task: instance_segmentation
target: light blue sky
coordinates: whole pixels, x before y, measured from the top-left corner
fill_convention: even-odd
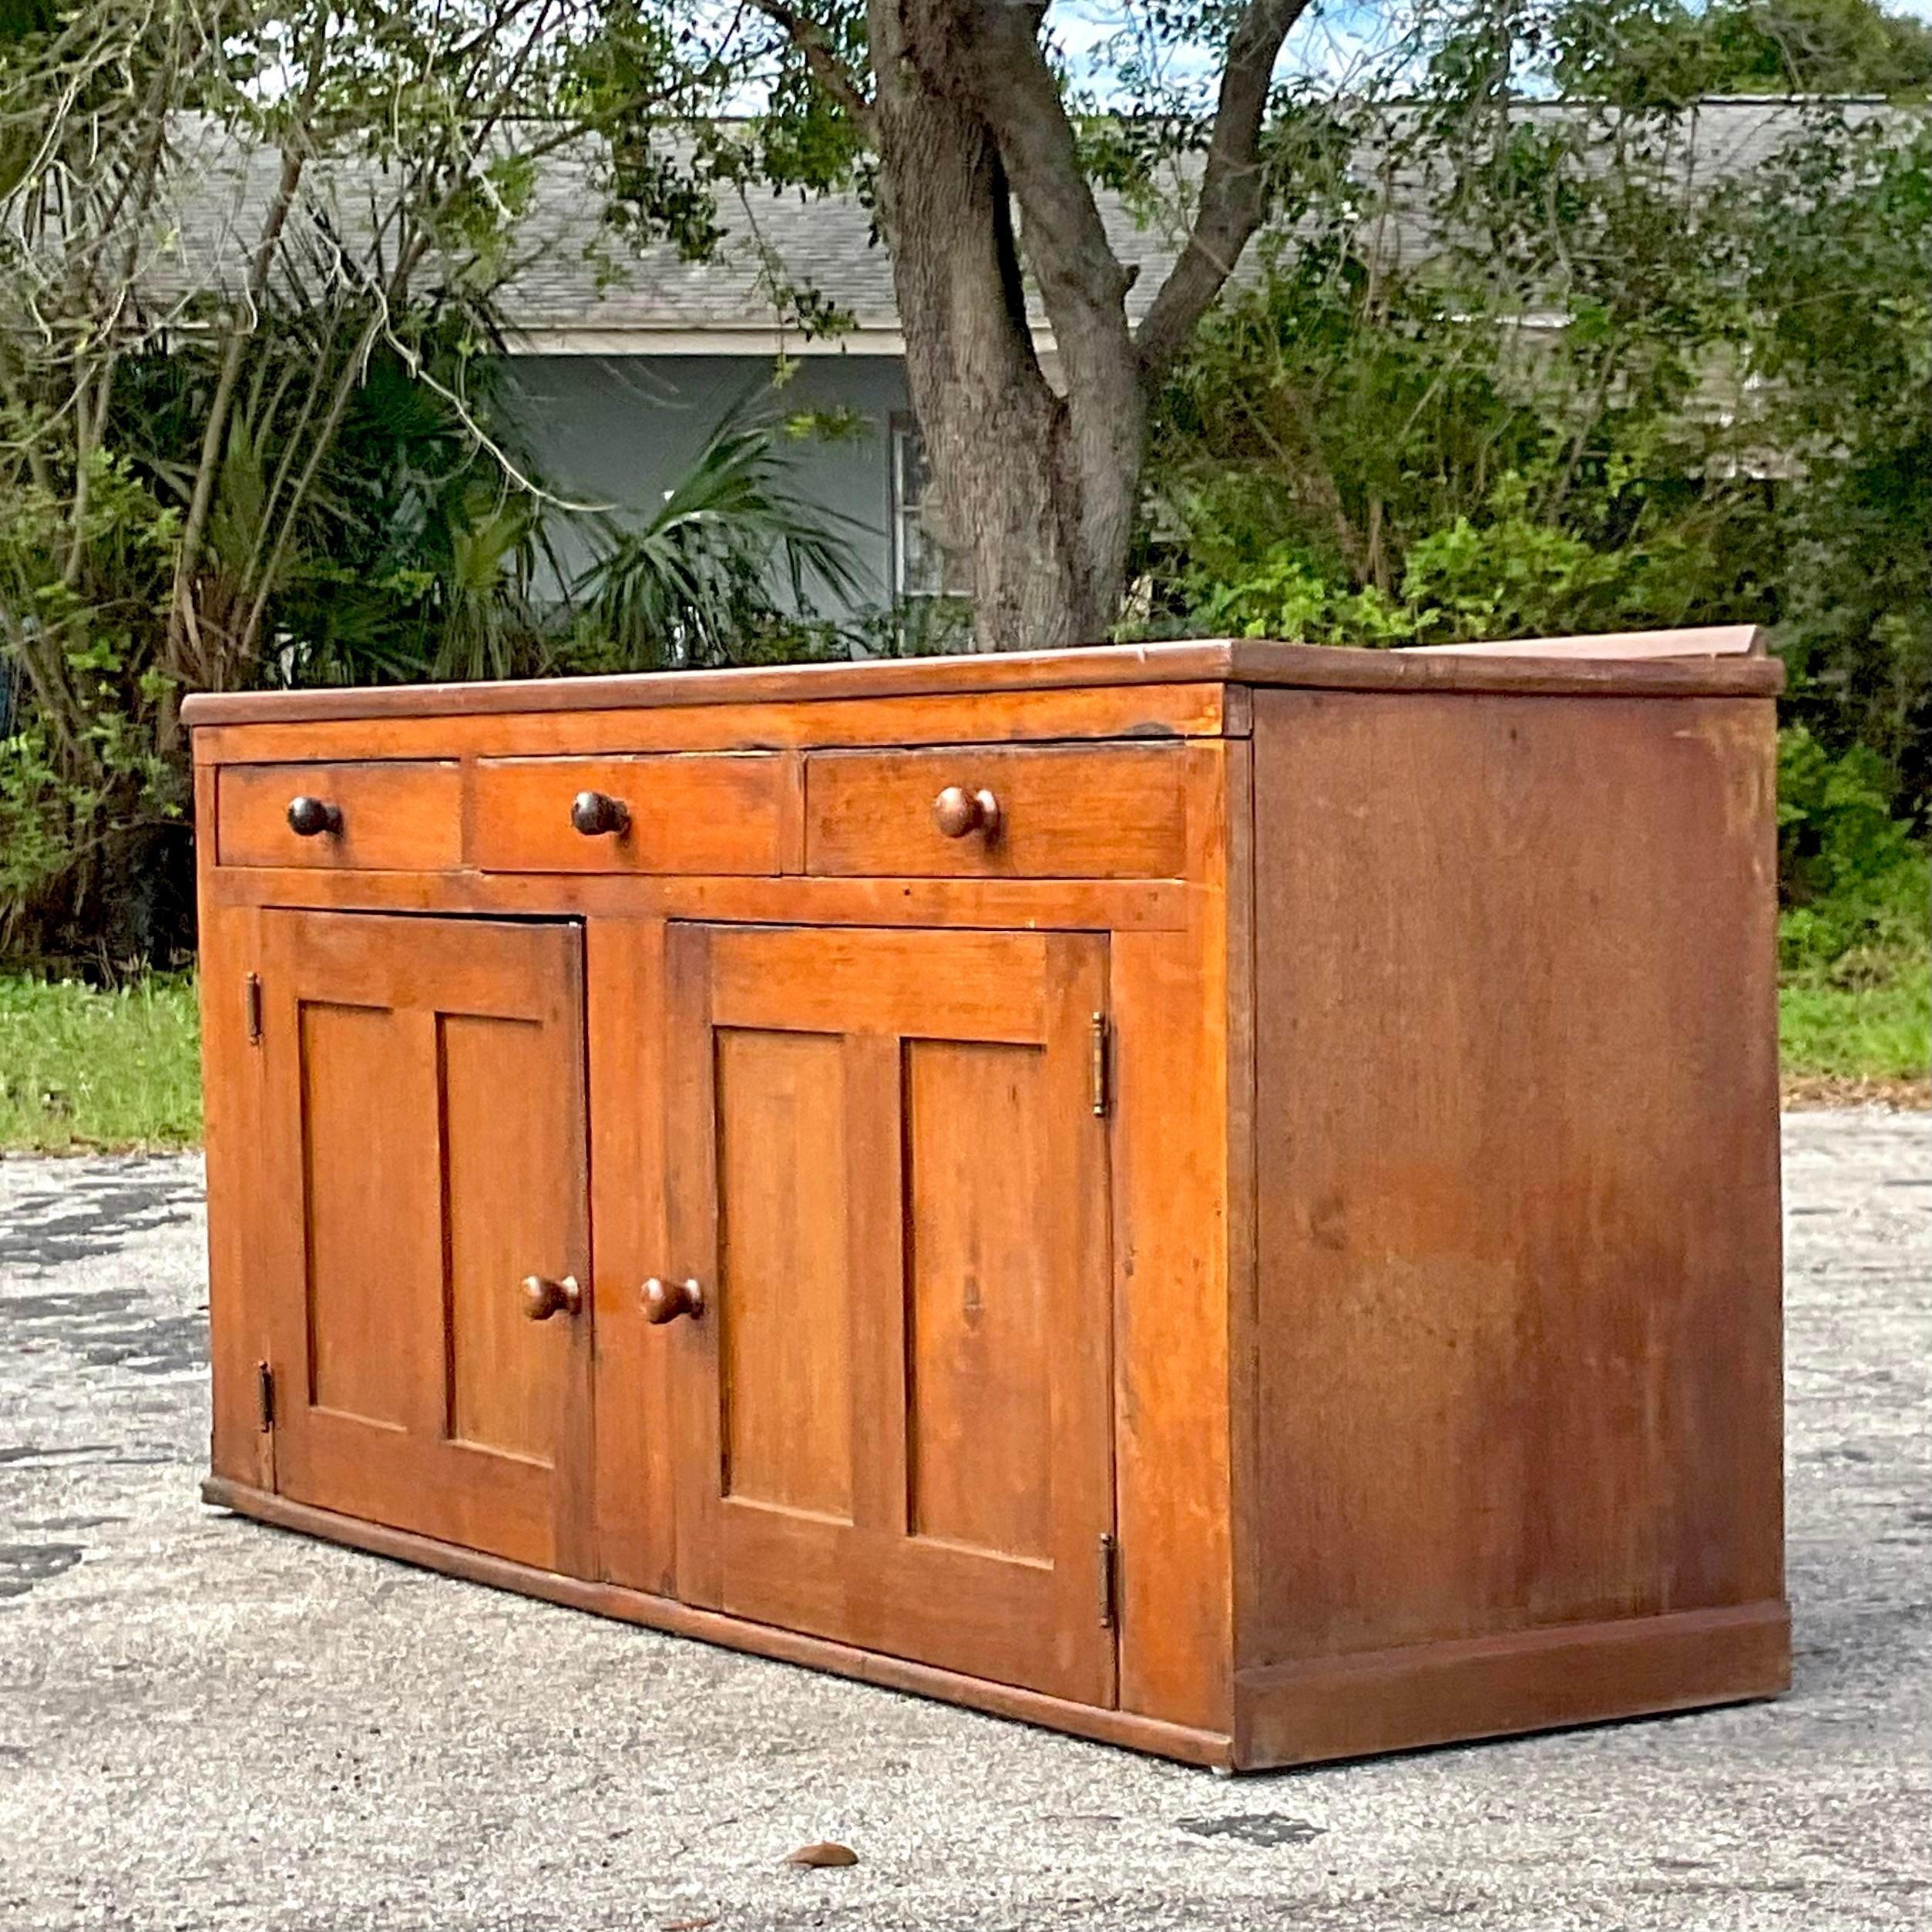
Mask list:
[[[1284,50],[1281,72],[1318,74],[1344,81],[1390,45],[1391,37],[1414,21],[1414,10],[1406,0],[1316,0],[1310,15],[1298,24]],[[1078,71],[1090,62],[1137,10],[1116,0],[1053,0],[1049,15],[1050,32]],[[1163,66],[1176,87],[1201,89],[1212,85],[1214,68],[1196,47],[1170,45],[1164,52]],[[1880,0],[1887,11],[1932,22],[1932,0]],[[1110,90],[1103,79],[1099,85],[1104,98]]]

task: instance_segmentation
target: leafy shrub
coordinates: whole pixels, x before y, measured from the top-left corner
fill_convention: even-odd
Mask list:
[[[1398,588],[1387,593],[1372,584],[1358,589],[1339,563],[1299,537],[1275,541],[1232,578],[1218,582],[1198,566],[1187,584],[1191,627],[1205,632],[1367,646],[1566,634],[1624,627],[1650,617],[1677,560],[1669,544],[1610,549],[1525,513],[1521,479],[1510,476],[1497,489],[1483,521],[1463,515],[1409,542]]]
[[[72,517],[51,492],[31,483],[0,503],[0,675],[13,674],[15,701],[0,741],[0,953],[68,949],[120,958],[170,949],[152,937],[178,925],[156,901],[160,883],[148,862],[156,842],[182,824],[189,790],[185,768],[159,753],[155,721],[170,684],[156,660],[178,519],[144,489],[123,460],[99,451],[88,461],[82,512]]]
[[[1896,776],[1874,752],[1857,744],[1834,757],[1805,727],[1797,724],[1779,734],[1778,808],[1780,891],[1786,908],[1780,925],[1781,961],[1788,972],[1824,973],[1843,986],[1874,982],[1897,970],[1902,959],[1926,958],[1932,920],[1932,858],[1908,825],[1893,816]]]
[[[588,620],[589,634],[602,640],[625,669],[793,660],[821,654],[795,616],[810,610],[815,588],[839,599],[852,595],[859,583],[842,519],[812,507],[799,496],[771,426],[735,415],[726,418],[647,521],[629,526],[605,522],[598,530],[598,560],[572,586],[572,596]]]
[[[1407,613],[1373,586],[1356,592],[1305,543],[1291,541],[1273,546],[1248,573],[1231,583],[1201,584],[1192,602],[1192,629],[1207,635],[1237,635],[1311,642],[1342,642],[1368,645],[1406,641],[1414,633]]]

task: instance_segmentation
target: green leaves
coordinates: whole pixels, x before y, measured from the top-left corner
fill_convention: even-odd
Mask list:
[[[721,425],[662,504],[640,528],[605,524],[597,562],[572,586],[612,663],[633,668],[731,662],[788,618],[810,614],[815,590],[845,600],[862,588],[848,556],[841,518],[808,504],[788,475],[770,428],[734,417]]]
[[[1852,953],[1888,956],[1923,964],[1932,929],[1932,869],[1925,852],[1895,816],[1897,774],[1870,748],[1856,744],[1834,756],[1802,724],[1781,731],[1779,751],[1779,861],[1782,894],[1790,908],[1781,924],[1781,954],[1787,972],[1831,973]]]
[[[1898,811],[1916,822],[1932,800],[1932,129],[1925,116],[1836,102],[1682,106],[1710,81],[1710,36],[1743,5],[1692,15],[1670,0],[1572,0],[1528,8],[1482,0],[1437,15],[1426,86],[1403,108],[1366,110],[1349,133],[1349,171],[1301,170],[1295,220],[1263,238],[1257,276],[1227,298],[1157,404],[1140,558],[1150,629],[1276,629],[1342,641],[1469,638],[1754,619],[1769,626],[1792,674],[1789,709],[1834,756],[1863,743],[1899,774]],[[1525,99],[1520,89],[1539,73],[1564,86],[1567,99]],[[1779,6],[1753,0],[1752,18],[1772,30]]]

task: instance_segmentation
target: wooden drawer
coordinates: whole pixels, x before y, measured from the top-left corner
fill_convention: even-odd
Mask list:
[[[771,754],[751,753],[596,758],[542,758],[480,760],[472,771],[469,849],[472,865],[484,871],[769,875],[779,871],[788,793],[785,761]],[[586,832],[573,823],[573,805],[584,794],[594,794],[623,808],[623,829]]]
[[[217,860],[222,866],[334,868],[367,870],[438,870],[455,869],[461,864],[461,769],[456,762],[412,761],[365,763],[234,764],[220,767],[217,785]],[[298,799],[313,801],[324,809],[314,815],[328,828],[302,836],[291,822],[291,808]]]
[[[806,863],[809,872],[838,875],[1050,878],[1179,877],[1186,872],[1189,760],[1181,746],[1109,746],[1101,748],[961,748],[926,751],[814,753],[807,767]],[[993,799],[997,822],[990,831],[983,822],[952,836],[941,828],[941,796],[951,790]]]

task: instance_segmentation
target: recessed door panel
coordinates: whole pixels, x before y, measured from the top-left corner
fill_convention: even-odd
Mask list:
[[[1037,1225],[1041,1205],[1028,1180],[1042,1171],[1040,1136],[1047,1130],[1045,1049],[1008,1043],[914,1040],[905,1043],[906,1443],[909,1534],[1050,1564],[1051,1532],[1053,1245]]]
[[[723,1487],[727,1495],[748,1502],[849,1520],[852,1508],[851,1299],[838,1191],[823,1178],[842,1171],[845,1160],[841,1041],[834,1035],[726,1028],[717,1033],[718,1251],[734,1290],[717,1308],[722,1360]]]
[[[307,1250],[304,1288],[306,1401],[314,1407],[401,1430],[411,1424],[411,1366],[402,1352],[384,1343],[398,1322],[397,1284],[418,1273],[392,1253],[379,1257],[370,1252],[369,1228],[406,1227],[416,1184],[414,1158],[401,1157],[381,1131],[340,1131],[359,1117],[372,1123],[391,1118],[407,1101],[411,1029],[407,1017],[386,1006],[358,1006],[317,1000],[298,1007],[302,1194],[306,1204]]]
[[[664,1326],[677,1387],[679,1594],[742,1616],[1092,1703],[1112,1700],[1115,1661],[1101,1585],[1112,1509],[1107,1125],[1093,1105],[1092,1040],[1106,1000],[1105,941],[1086,936],[677,926],[668,944],[670,1205],[674,1265],[702,1284],[702,1310]]]
[[[257,1205],[258,1240],[271,1288],[276,1487],[291,1499],[544,1567],[587,1572],[590,1315],[580,946],[573,927],[277,910],[264,916],[262,960],[267,1198]],[[554,1285],[546,1298],[526,1293],[528,1278]]]

